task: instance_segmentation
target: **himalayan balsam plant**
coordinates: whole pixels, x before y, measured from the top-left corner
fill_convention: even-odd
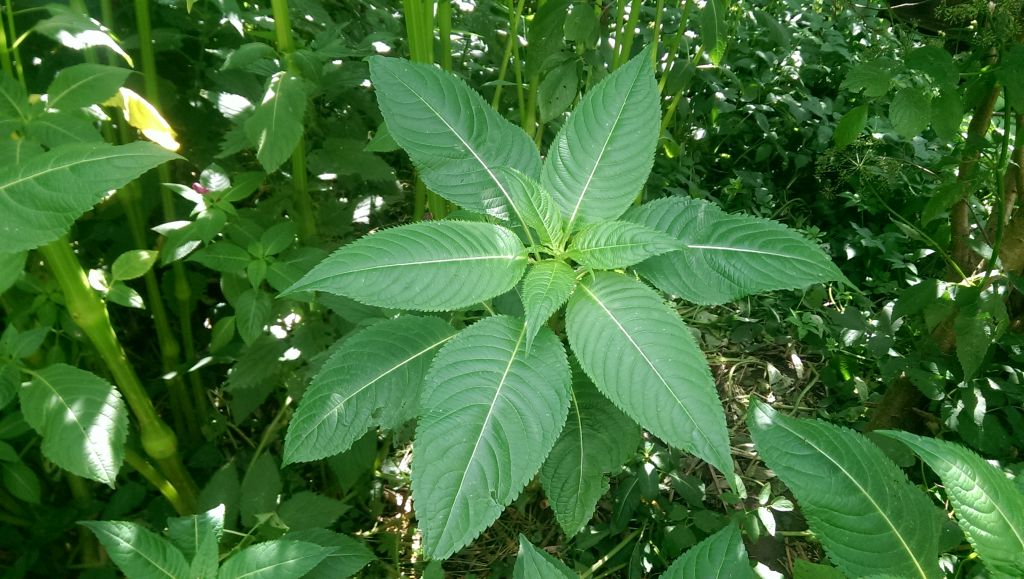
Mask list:
[[[316,460],[344,451],[370,427],[392,428],[416,418],[411,490],[427,557],[448,558],[490,526],[537,473],[560,524],[571,537],[588,522],[608,484],[604,477],[634,453],[641,428],[713,465],[738,489],[725,419],[709,367],[692,334],[665,294],[700,304],[720,304],[755,292],[802,287],[843,277],[822,250],[780,223],[724,212],[706,201],[676,197],[633,206],[651,170],[659,133],[660,105],[650,51],[646,49],[590,91],[560,129],[544,160],[529,137],[494,111],[462,81],[436,68],[387,57],[370,58],[371,77],[388,130],[414,162],[426,186],[463,210],[460,217],[376,231],[334,252],[285,293],[321,291],[345,296],[368,305],[419,312],[464,312],[457,316],[402,314],[355,333],[336,349],[305,393],[287,430],[285,463]],[[522,303],[459,328],[479,312],[493,313],[497,299]],[[574,378],[569,353],[586,375]],[[564,323],[547,323],[565,305]]]

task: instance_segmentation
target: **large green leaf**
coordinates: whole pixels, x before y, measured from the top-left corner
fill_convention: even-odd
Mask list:
[[[519,548],[513,572],[513,579],[577,579],[578,575],[574,574],[566,565],[549,554],[531,544],[524,535],[519,534]]]
[[[27,120],[31,114],[31,110],[29,106],[27,93],[24,87],[12,77],[6,74],[0,74],[0,120],[15,119],[22,121]]]
[[[219,571],[218,579],[297,579],[304,576],[330,555],[336,549],[302,541],[280,540],[273,540],[256,544],[239,551],[224,562]]]
[[[842,274],[820,248],[797,233],[776,222],[744,215],[729,215],[709,202],[679,197],[658,200],[630,210],[625,219],[669,234],[683,242],[685,248],[649,259],[635,267],[637,271],[662,290],[698,304],[716,304],[725,303],[753,293],[773,290],[800,288],[816,283],[842,279]]]
[[[570,374],[566,355],[558,338],[547,328],[540,330],[529,354],[525,353],[525,328],[521,319],[501,316],[484,319],[463,331],[439,351],[426,380],[422,400],[422,413],[415,436],[412,475],[413,498],[427,556],[442,560],[470,542],[495,520],[537,472],[562,429],[568,409]]]
[[[74,474],[113,486],[124,457],[124,446],[128,428],[127,413],[123,400],[114,386],[92,373],[64,364],[55,364],[34,373],[31,383],[19,391],[21,405],[25,420],[43,438],[42,449],[44,456],[62,468]]]
[[[47,108],[66,111],[77,109],[102,102],[114,95],[127,79],[132,71],[128,69],[98,64],[85,63],[72,66],[59,71],[47,90]]]
[[[908,446],[939,475],[962,529],[984,563],[994,574],[1015,577],[1024,576],[1024,497],[1005,474],[965,447],[947,442],[896,431],[881,431],[880,434],[899,440]]]
[[[376,89],[379,107],[393,138],[409,154],[425,184],[433,191],[468,210],[491,214],[505,220],[514,218],[509,202],[509,192],[496,171],[502,167],[514,168],[535,179],[540,173],[540,158],[536,147],[527,135],[502,117],[460,79],[433,66],[398,59],[377,56],[369,58],[371,79]]]
[[[533,340],[540,328],[545,324],[552,314],[565,304],[576,285],[575,273],[571,267],[562,261],[540,261],[534,264],[524,278],[521,297],[524,309],[527,333],[525,346],[527,351],[531,350]]]
[[[302,79],[287,72],[280,72],[271,78],[262,101],[251,116],[245,122],[245,132],[251,142],[257,149],[257,158],[265,171],[270,174],[292,155],[303,134],[304,116],[308,98]]]
[[[290,540],[307,542],[335,549],[325,559],[305,575],[305,579],[344,579],[356,573],[367,564],[375,559],[373,552],[358,540],[342,534],[320,528],[290,532],[282,536],[282,540]]]
[[[421,384],[436,351],[456,334],[450,325],[438,318],[405,316],[378,323],[346,339],[324,364],[305,393],[289,426],[285,442],[284,463],[316,460],[345,451],[371,427],[393,428],[414,417]]]
[[[221,504],[203,513],[184,517],[168,518],[167,523],[169,536],[176,547],[180,549],[190,563],[191,577],[204,579],[216,577],[219,561],[218,545],[224,528],[225,506]]]
[[[558,133],[549,149],[541,175],[541,184],[552,195],[571,229],[580,224],[619,217],[639,193],[651,169],[659,131],[660,110],[657,86],[654,77],[649,47],[589,91]]]
[[[526,250],[514,233],[500,226],[484,223],[444,221],[440,222],[422,222],[390,229],[366,236],[338,250],[310,271],[285,293],[316,290],[342,295],[369,305],[427,311],[451,310],[468,306],[499,295],[511,289],[522,277],[527,261]]]
[[[575,236],[570,246],[571,256],[580,264],[587,267],[599,269],[615,269],[630,266],[654,256],[681,249],[682,243],[666,233],[633,223],[622,221],[608,221],[591,224],[585,227]]]
[[[609,488],[607,475],[624,463],[636,450],[641,440],[640,428],[595,389],[586,377],[577,372],[573,377],[573,389],[569,414],[564,428],[540,471],[540,481],[556,518],[568,538],[577,534],[592,518],[598,501]]]
[[[657,293],[641,283],[620,274],[601,271],[578,286],[567,307],[566,326],[570,343],[583,368],[602,392],[642,426],[668,443],[696,455],[716,467],[732,481],[734,472],[724,414],[709,368],[690,331],[675,311],[668,307]]]
[[[686,579],[698,577],[702,579],[753,579],[755,576],[752,570],[739,528],[736,524],[731,524],[697,544],[675,560],[662,576],[662,579]]]
[[[817,420],[797,419],[784,416],[756,400],[750,408],[747,423],[758,452],[765,462],[793,492],[811,529],[820,540],[833,563],[850,576],[859,577],[886,574],[908,577],[940,577],[938,554],[941,514],[926,495],[909,483],[902,471],[879,449],[863,436],[852,431]]]
[[[155,166],[179,157],[152,143],[135,142],[127,145],[85,144],[66,145],[32,158],[21,164],[0,168],[0,216],[0,253],[11,253],[35,248],[56,239],[68,231],[74,221],[104,197],[110,190],[119,188]]]
[[[700,25],[700,36],[703,49],[713,64],[717,65],[721,62],[728,44],[727,29],[728,4],[726,0],[707,0],[701,10],[699,19]]]
[[[189,576],[189,567],[183,554],[164,538],[135,523],[118,521],[80,521],[79,524],[85,526],[95,534],[113,561],[128,579],[182,579]]]

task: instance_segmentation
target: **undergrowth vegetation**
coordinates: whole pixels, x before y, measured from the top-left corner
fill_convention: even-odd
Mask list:
[[[768,0],[492,0],[457,2],[366,0],[3,1],[0,33],[0,565],[6,576],[223,578],[260,577],[953,577],[1024,576],[1024,346],[1022,325],[1024,142],[1024,3],[969,0],[902,4]]]

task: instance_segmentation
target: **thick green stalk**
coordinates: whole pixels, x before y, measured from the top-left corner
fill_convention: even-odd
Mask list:
[[[130,363],[112,325],[105,305],[92,289],[84,271],[68,240],[63,237],[39,249],[64,294],[66,307],[71,317],[89,339],[105,363],[138,423],[143,447],[148,455],[156,461],[189,507],[195,507],[195,486],[184,467],[177,450],[177,438],[174,432],[158,415],[151,400]]]
[[[159,110],[160,106],[159,87],[148,0],[135,0],[134,4],[146,99]],[[172,271],[174,282],[174,293],[186,364],[192,364],[197,360],[190,309],[191,290],[184,267],[179,260],[172,264]],[[207,410],[205,391],[199,371],[189,373],[198,420],[204,420]],[[163,216],[166,221],[173,221],[175,217],[172,193],[163,187],[159,187],[163,212]],[[172,182],[169,166],[165,164],[158,167],[158,177],[161,183]]]
[[[179,515],[187,515],[195,511],[186,503],[173,485],[143,457],[131,449],[126,449],[125,456],[125,461],[140,474],[164,496],[171,504]]]
[[[438,26],[438,32],[441,55],[441,65],[444,70],[451,72],[453,68],[451,39],[452,23],[452,0],[438,0],[437,14]]]
[[[4,73],[12,77],[15,75],[10,57],[6,35],[6,27],[0,23],[0,64]]]
[[[291,157],[292,171],[293,199],[296,211],[300,237],[305,242],[310,243],[316,239],[316,222],[312,202],[308,188],[307,166],[305,156],[305,140],[303,136],[299,141]],[[294,74],[298,72],[291,57],[295,49],[294,40],[292,36],[288,0],[272,0],[272,11],[275,24],[275,31],[278,50],[282,53],[285,59],[287,69]]]
[[[10,36],[12,44],[9,49],[9,57],[6,37],[3,39],[4,53],[5,71],[10,72],[11,63],[8,59],[13,58],[13,66],[17,79],[22,85],[26,84],[25,77],[16,40],[17,38],[16,29],[14,21],[12,0],[6,0],[7,32]]]
[[[434,0],[403,0],[403,9],[411,61],[432,64],[434,60],[433,40],[434,36]],[[448,213],[448,204],[443,198],[428,190],[417,176],[414,186],[414,201],[413,218],[420,221],[428,209],[433,219],[443,218]],[[447,46],[448,71],[451,66],[450,36],[451,22],[451,9],[450,4],[445,10],[438,6],[443,36],[441,42],[443,47]],[[448,0],[441,0],[442,4]]]
[[[618,49],[615,61],[612,70],[616,69],[623,64],[629,59],[636,31],[636,28],[641,10],[641,0],[633,0],[630,6],[630,12],[628,20],[624,26],[622,39],[617,38]]]

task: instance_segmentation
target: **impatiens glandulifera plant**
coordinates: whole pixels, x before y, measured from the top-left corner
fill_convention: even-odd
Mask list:
[[[559,131],[544,160],[528,135],[501,117],[462,81],[434,67],[386,57],[370,58],[371,77],[385,122],[396,142],[409,154],[427,188],[464,209],[459,218],[401,226],[372,233],[334,252],[284,293],[324,291],[378,307],[423,312],[462,312],[442,317],[402,314],[356,333],[339,345],[309,386],[287,430],[284,462],[314,461],[344,451],[370,427],[392,428],[416,418],[411,491],[427,557],[447,558],[488,528],[538,472],[560,525],[571,537],[588,522],[608,484],[604,476],[628,459],[639,441],[639,427],[715,466],[738,490],[724,414],[708,364],[685,323],[661,292],[701,304],[720,304],[755,292],[800,287],[843,278],[823,250],[776,222],[723,212],[709,202],[671,197],[633,207],[651,169],[659,133],[660,105],[649,48],[590,90]],[[568,350],[584,372],[573,378]],[[547,322],[565,305],[564,324]]]

